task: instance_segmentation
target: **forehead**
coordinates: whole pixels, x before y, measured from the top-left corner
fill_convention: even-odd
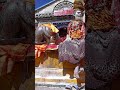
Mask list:
[[[79,10],[76,10],[78,11],[74,11],[77,12],[83,12]]]
[[[81,11],[82,12],[84,10],[78,9],[74,9],[74,11]]]

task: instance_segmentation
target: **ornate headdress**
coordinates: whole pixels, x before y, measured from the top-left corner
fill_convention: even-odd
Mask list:
[[[85,9],[84,4],[84,0],[74,0],[74,7],[72,8],[77,9],[84,11]]]

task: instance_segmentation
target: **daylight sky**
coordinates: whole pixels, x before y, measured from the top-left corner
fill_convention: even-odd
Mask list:
[[[55,1],[53,0],[35,0],[35,9],[36,9],[52,1]]]

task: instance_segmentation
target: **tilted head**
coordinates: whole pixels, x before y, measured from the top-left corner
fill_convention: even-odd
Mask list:
[[[85,8],[84,5],[83,1],[81,0],[75,0],[74,3],[74,8],[73,6],[74,10],[74,15],[76,20],[81,20],[82,16],[83,18]]]

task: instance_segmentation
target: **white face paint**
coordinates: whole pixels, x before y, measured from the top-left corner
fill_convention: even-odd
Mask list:
[[[76,20],[81,20],[83,16],[84,15],[82,11],[78,10],[76,10],[74,14]]]

